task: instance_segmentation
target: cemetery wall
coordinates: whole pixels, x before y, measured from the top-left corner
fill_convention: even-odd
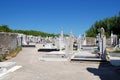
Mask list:
[[[9,33],[0,32],[0,54],[6,53],[4,52],[6,51],[10,51],[16,48],[17,46],[17,34]]]
[[[111,39],[109,38],[107,39],[106,40],[106,45],[109,46],[111,45]]]
[[[90,37],[86,37],[86,44],[89,45],[96,45],[96,38]]]
[[[89,45],[96,45],[96,38],[90,37],[86,37],[86,44]],[[109,37],[107,40],[106,38],[106,45],[109,45],[107,46],[111,45],[111,41]]]

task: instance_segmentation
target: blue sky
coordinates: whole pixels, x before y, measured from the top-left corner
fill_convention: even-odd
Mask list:
[[[118,14],[119,11],[120,13],[120,0],[0,0],[0,25],[5,25],[3,24],[10,25],[8,26],[12,29],[31,30],[36,30],[50,33],[54,33],[58,34],[62,30],[65,32],[63,33],[69,34],[71,30],[75,36],[78,36],[85,33],[85,31],[89,29],[90,28],[92,24],[98,20],[104,19],[104,18],[113,16]]]

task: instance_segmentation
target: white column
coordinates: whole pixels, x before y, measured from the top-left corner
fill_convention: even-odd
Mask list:
[[[65,42],[65,53],[68,54],[69,52],[69,39],[70,38],[66,37]]]
[[[70,53],[73,53],[73,36],[71,31],[69,39],[70,50]]]
[[[106,60],[106,36],[104,36],[102,40],[103,40],[102,43],[102,60]]]
[[[80,51],[81,49],[81,38],[79,36],[77,40],[78,49],[76,50]]]

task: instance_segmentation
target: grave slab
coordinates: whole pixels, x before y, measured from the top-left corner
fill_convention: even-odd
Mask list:
[[[5,75],[11,72],[13,72],[18,69],[22,67],[23,66],[18,66],[17,67],[16,62],[0,62],[0,78]]]
[[[97,54],[93,54],[89,52],[85,51],[80,51],[80,52],[73,54],[71,58],[71,61],[101,61],[101,58],[97,58],[96,55]]]

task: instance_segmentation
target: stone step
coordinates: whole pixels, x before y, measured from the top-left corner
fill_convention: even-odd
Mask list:
[[[41,57],[46,58],[67,58],[67,56],[65,55],[58,55],[54,54],[56,55],[50,55],[48,54]]]
[[[68,61],[70,59],[66,58],[44,58],[42,57],[38,59],[41,61]]]
[[[101,58],[97,58],[95,54],[85,53],[79,53],[81,54],[76,53],[72,55],[71,60],[72,61],[101,61]]]
[[[97,61],[97,62],[101,61],[101,58],[71,58],[71,61]]]

